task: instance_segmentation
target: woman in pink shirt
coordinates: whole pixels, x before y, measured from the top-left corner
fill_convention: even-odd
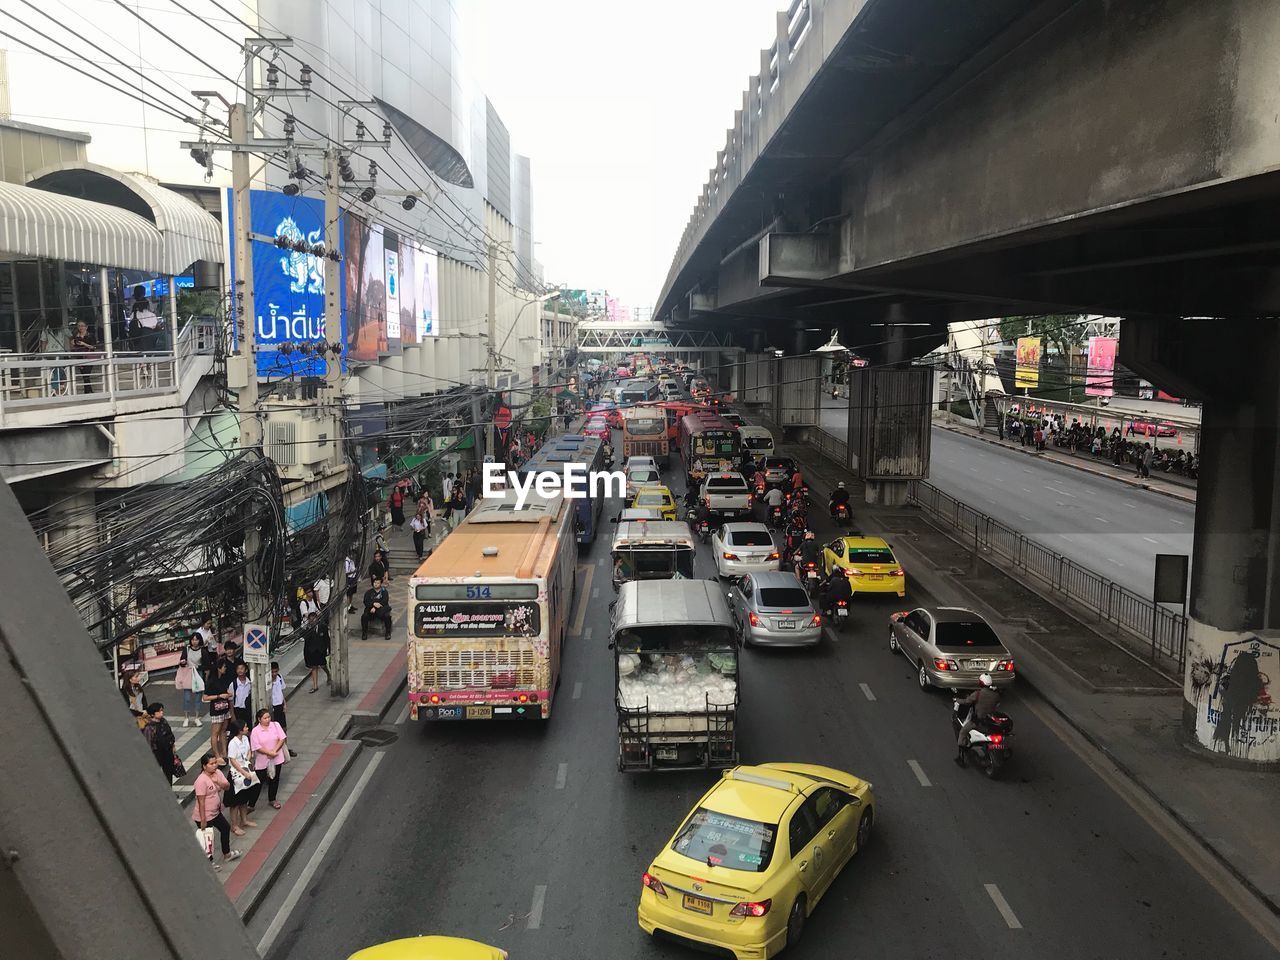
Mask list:
[[[229,784],[226,778],[219,770],[218,758],[211,752],[206,752],[201,759],[201,772],[195,780],[192,819],[200,830],[210,826],[220,833],[223,862],[229,862],[241,857],[240,851],[230,848],[230,825],[223,813],[222,797]],[[215,864],[215,869],[219,869],[221,865]]]
[[[250,736],[250,743],[253,751],[255,771],[259,772],[260,780],[266,784],[270,806],[275,809],[280,809],[281,805],[276,798],[280,780],[282,766],[287,762],[288,753],[285,747],[287,736],[282,727],[272,719],[271,711],[265,708],[258,711],[256,724]]]

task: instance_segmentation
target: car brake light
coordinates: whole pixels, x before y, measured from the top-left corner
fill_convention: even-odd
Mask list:
[[[848,604],[846,600],[840,599],[842,600],[837,600],[837,607],[847,607]]]
[[[989,744],[998,745],[1002,744],[1004,738],[1002,734],[991,734],[988,738]]]
[[[761,917],[768,913],[771,905],[771,899],[758,902],[740,902],[730,910],[730,916],[747,917]]]
[[[722,555],[723,559],[731,561],[736,561],[739,559],[737,555],[729,552],[724,552]]]
[[[940,658],[936,658],[933,662],[936,669],[946,671],[955,671],[959,669],[957,663],[953,660]]]
[[[996,669],[1000,671],[1013,672],[1014,670],[1014,659],[1001,660]]]
[[[814,614],[810,623],[810,626],[816,627],[821,625],[821,614]]]
[[[644,887],[650,889],[656,894],[665,898],[667,894],[664,886],[660,880],[647,872],[642,874],[642,883]]]
[[[901,577],[905,575],[905,571],[903,567],[898,567],[894,572],[894,576]]]
[[[846,568],[845,572],[848,577],[854,577],[863,576],[862,572],[853,568]]]
[[[751,626],[759,626],[760,621],[756,613],[750,611],[748,614],[749,621]]]
[[[780,555],[778,551],[774,551],[769,554],[767,560],[778,560]]]

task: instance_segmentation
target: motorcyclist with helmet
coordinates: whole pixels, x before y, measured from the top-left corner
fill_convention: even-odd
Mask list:
[[[994,685],[994,681],[990,673],[984,673],[978,678],[981,686],[968,696],[958,701],[961,706],[969,706],[970,709],[960,728],[957,740],[958,754],[954,761],[962,767],[966,765],[969,733],[978,721],[984,720],[997,710],[999,705],[999,694]]]
[[[797,555],[796,566],[796,574],[804,583],[806,566],[811,563],[817,564],[819,553],[819,547],[814,530],[805,530]]]
[[[784,547],[784,562],[790,562],[803,541],[807,531],[802,519],[791,516],[788,520],[785,532]]]
[[[838,567],[832,569],[819,591],[819,604],[824,613],[830,616],[839,601],[843,600],[847,604],[852,598],[852,592],[847,575],[842,568]]]
[[[834,519],[838,506],[843,505],[847,510],[849,506],[849,493],[843,481],[840,481],[832,492],[829,501],[829,512]]]

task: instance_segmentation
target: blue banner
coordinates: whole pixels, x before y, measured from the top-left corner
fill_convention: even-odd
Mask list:
[[[293,376],[325,376],[324,360],[297,346],[335,341],[343,345],[343,369],[346,365],[347,324],[345,286],[341,293],[341,330],[326,336],[324,260],[313,255],[280,248],[264,240],[255,240],[252,253],[256,310],[255,327],[257,375],[275,381]],[[286,237],[291,243],[301,240],[310,245],[324,242],[324,200],[299,195],[290,197],[277,192],[254,189],[250,195],[252,233],[270,237]],[[232,234],[230,245],[232,292],[236,291],[236,237]],[[339,216],[339,253],[344,252],[343,213]],[[227,210],[235,206],[231,189],[226,190]],[[291,349],[279,350],[280,344],[291,344]]]

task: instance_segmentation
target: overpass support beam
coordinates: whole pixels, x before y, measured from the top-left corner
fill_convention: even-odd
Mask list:
[[[1124,320],[1121,335],[1121,361],[1167,390],[1202,399],[1201,451],[1190,590],[1190,620],[1184,676],[1184,728],[1189,738],[1207,750],[1260,764],[1280,765],[1280,698],[1267,696],[1266,680],[1280,678],[1280,429],[1280,325],[1258,321],[1190,320]]]

